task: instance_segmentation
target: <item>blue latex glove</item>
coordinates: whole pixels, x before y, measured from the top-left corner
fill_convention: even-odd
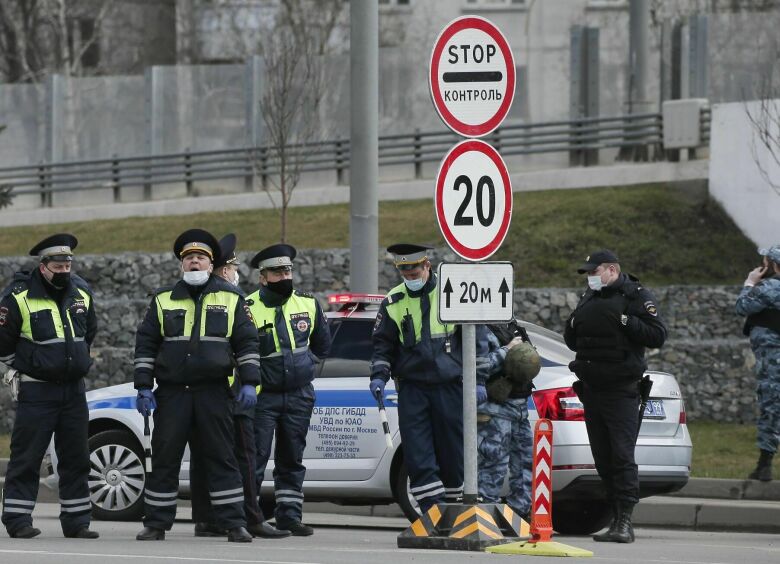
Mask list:
[[[136,403],[136,408],[139,413],[144,416],[149,416],[153,410],[157,408],[155,397],[151,389],[139,389],[137,394]]]
[[[257,401],[257,395],[256,391],[255,386],[245,384],[241,386],[238,396],[237,396],[236,400],[242,409],[247,409],[251,408],[255,406]]]
[[[385,380],[381,378],[375,378],[371,380],[369,388],[372,396],[376,397],[378,391],[383,395],[386,384]]]
[[[483,385],[476,385],[476,396],[477,404],[480,404],[486,402],[488,398],[486,387]]]

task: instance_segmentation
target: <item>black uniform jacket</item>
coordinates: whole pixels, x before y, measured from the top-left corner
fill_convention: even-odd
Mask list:
[[[622,273],[616,281],[598,291],[587,289],[566,323],[564,338],[568,347],[577,353],[576,358],[570,365],[570,369],[581,379],[595,388],[604,388],[623,383],[634,382],[640,378],[647,367],[645,356],[645,347],[660,348],[666,340],[667,329],[658,312],[656,301],[651,292],[642,286],[635,277]],[[625,326],[621,321],[622,314],[627,316]]]
[[[67,287],[59,292],[46,283],[37,269],[31,272],[16,272],[11,284],[2,292],[0,302],[0,361],[35,379],[53,382],[68,382],[77,380],[86,375],[92,363],[90,348],[97,331],[97,320],[91,291],[84,280],[73,274]],[[33,312],[30,316],[30,327],[34,341],[21,337],[23,319],[15,296],[27,290],[25,299],[47,299],[55,301],[63,325],[64,340],[57,336],[54,320],[49,310]],[[79,290],[86,292],[90,296],[88,308]],[[72,321],[72,332],[68,325],[68,319]]]
[[[227,386],[227,378],[236,364],[241,383],[255,386],[260,384],[259,360],[257,335],[240,290],[217,276],[212,275],[201,292],[195,311],[203,314],[202,300],[207,294],[217,292],[229,292],[238,295],[232,331],[228,338],[220,341],[217,334],[203,338],[198,335],[199,320],[194,325],[189,339],[164,338],[158,316],[156,300],[159,294],[172,290],[171,300],[193,300],[186,284],[182,280],[171,286],[163,287],[156,290],[145,316],[138,328],[136,338],[134,384],[136,389],[152,388],[156,378],[158,384],[194,385],[224,381]],[[223,327],[221,336],[226,337],[227,327]]]

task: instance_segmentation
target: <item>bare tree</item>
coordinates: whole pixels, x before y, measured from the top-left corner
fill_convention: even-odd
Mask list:
[[[313,52],[317,55],[324,55],[331,51],[331,42],[336,34],[348,27],[348,19],[345,24],[345,0],[280,0],[281,4],[279,15],[280,23],[298,37],[308,37],[313,43]]]
[[[6,184],[0,184],[0,209],[10,206],[12,204],[13,194],[11,193],[13,186]],[[5,125],[0,125],[0,133],[7,128]]]
[[[771,49],[763,72],[759,73],[753,96],[745,95],[745,99],[752,98],[758,101],[757,107],[749,105],[746,100],[744,108],[753,130],[753,134],[751,138],[751,151],[753,159],[761,176],[776,193],[780,196],[780,176],[771,174],[762,156],[766,155],[771,163],[780,171],[780,43],[775,40]]]
[[[265,165],[269,164],[274,173],[267,176],[269,182],[263,188],[280,214],[280,234],[282,243],[287,239],[287,212],[293,193],[299,182],[303,167],[315,149],[309,144],[322,138],[319,116],[324,89],[323,57],[316,54],[319,46],[311,37],[281,32],[269,35],[263,45],[266,74],[264,89],[261,98],[261,112],[267,131],[267,154],[256,154],[255,167],[258,175],[266,176]]]

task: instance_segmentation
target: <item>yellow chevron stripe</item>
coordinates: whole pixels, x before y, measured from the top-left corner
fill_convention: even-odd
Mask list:
[[[453,524],[453,528],[470,517],[476,516],[476,506],[472,506],[466,510],[459,515],[456,519]]]
[[[422,519],[418,519],[410,526],[415,536],[422,537],[428,537],[428,532],[425,526],[422,521]]]
[[[433,505],[429,510],[427,514],[430,518],[434,528],[438,523],[441,518],[441,513],[437,505]]]
[[[477,531],[481,532],[489,537],[493,539],[498,539],[504,536],[492,530],[488,527],[477,521],[450,535],[451,538],[463,538]]]

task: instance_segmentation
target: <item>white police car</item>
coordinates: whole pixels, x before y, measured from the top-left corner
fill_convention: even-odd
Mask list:
[[[339,309],[328,313],[334,343],[329,357],[320,366],[320,372],[314,382],[317,396],[303,460],[307,470],[304,490],[306,501],[327,501],[350,505],[398,503],[411,520],[417,515],[417,506],[408,491],[408,481],[398,429],[397,396],[391,380],[385,390],[385,403],[393,439],[392,450],[386,444],[376,403],[368,390],[371,333],[376,313],[383,296],[364,294],[342,294],[330,296],[328,301]],[[534,325],[523,323],[543,359],[543,368],[534,381],[536,389],[528,403],[531,420],[545,417],[554,421],[553,514],[555,529],[562,533],[587,534],[602,528],[611,517],[591,456],[581,405],[571,386],[575,379],[566,366],[573,357],[558,334]],[[135,391],[129,383],[88,392],[91,469],[89,484],[95,519],[133,520],[141,518],[145,475],[143,461],[143,420],[135,408]],[[681,489],[689,477],[692,450],[680,389],[673,375],[652,372],[653,387],[636,449],[642,497]],[[273,463],[269,461],[262,493],[266,505],[272,497]],[[185,497],[189,492],[188,451],[180,472],[180,492]],[[56,458],[50,448],[53,465],[47,484],[56,485]]]

